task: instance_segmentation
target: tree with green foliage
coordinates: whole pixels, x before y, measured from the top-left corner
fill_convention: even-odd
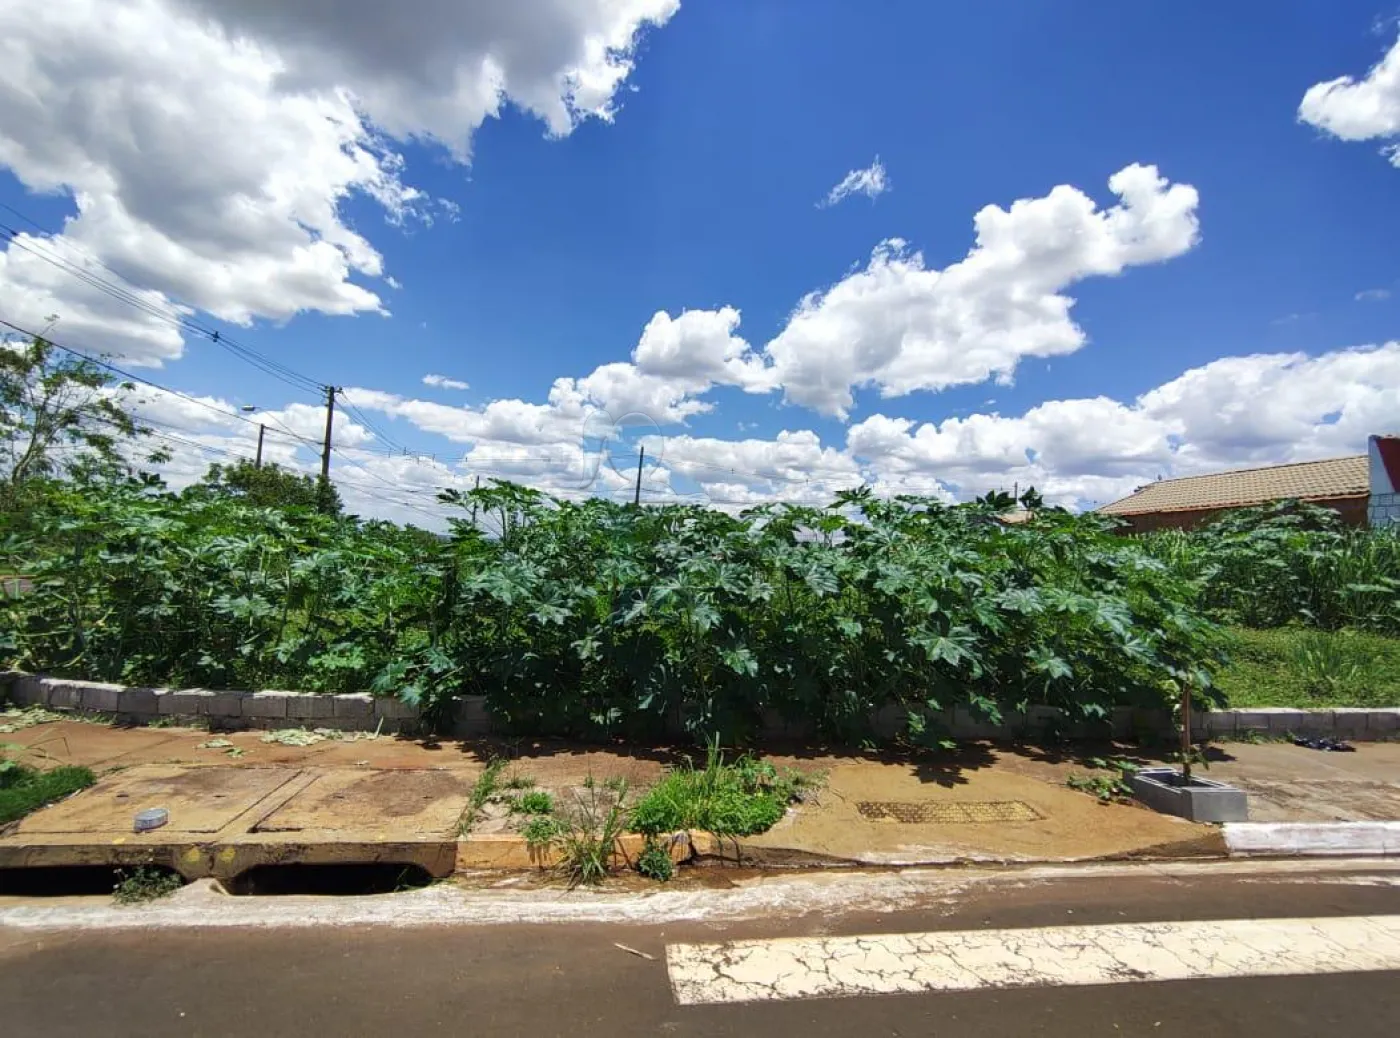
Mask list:
[[[201,480],[186,490],[186,496],[228,496],[258,507],[320,511],[325,514],[339,515],[342,511],[342,502],[334,486],[315,477],[294,472],[272,464],[257,466],[245,459],[230,465],[213,464]]]
[[[0,510],[15,509],[29,484],[53,477],[105,478],[125,471],[128,462],[121,449],[123,443],[150,432],[131,415],[113,389],[133,389],[130,383],[114,386],[114,380],[102,367],[88,359],[65,353],[43,338],[8,339],[0,343]]]

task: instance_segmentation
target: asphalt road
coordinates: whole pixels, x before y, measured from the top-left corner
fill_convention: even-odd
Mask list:
[[[1145,873],[1142,877],[1068,879],[981,891],[947,904],[888,915],[828,914],[727,924],[488,926],[419,928],[176,929],[121,932],[0,932],[0,1033],[10,1038],[80,1036],[298,1036],[568,1035],[841,1035],[1036,1036],[1151,1035],[1388,1038],[1400,1032],[1400,973],[1368,973],[1030,988],[704,1006],[677,1006],[663,958],[667,944],[749,938],[1191,920],[1400,914],[1400,889],[1393,873],[1376,885],[1361,877],[1292,879],[1213,877],[1186,883]],[[618,942],[653,956],[650,961],[615,947]]]

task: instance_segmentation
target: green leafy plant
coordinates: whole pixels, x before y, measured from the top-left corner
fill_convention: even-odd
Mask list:
[[[1331,630],[1349,627],[1400,635],[1400,526],[1346,529],[1335,511],[1301,502],[1285,500],[1254,508],[1232,510],[1198,532],[1167,531],[1137,539],[1176,573],[1198,584],[1202,606],[1223,621],[1253,628],[1279,627],[1291,623]]]
[[[540,790],[530,790],[511,802],[510,809],[512,813],[532,815],[548,815],[553,813],[555,805],[553,797],[548,792]]]
[[[795,780],[780,777],[772,766],[744,756],[732,764],[726,762],[716,738],[709,745],[704,769],[697,769],[689,763],[671,770],[636,803],[632,815],[632,826],[635,830],[652,836],[686,829],[698,829],[724,836],[744,836],[766,831],[782,817],[795,792]]]
[[[141,866],[129,871],[119,871],[117,883],[113,891],[113,897],[117,904],[128,905],[147,903],[170,895],[183,886],[183,881],[178,873],[161,868]]]
[[[1127,779],[1140,768],[1136,763],[1120,758],[1091,758],[1084,763],[1110,774],[1085,775],[1073,774],[1066,779],[1066,785],[1070,788],[1093,795],[1104,804],[1133,798],[1133,791]]]
[[[879,709],[894,706],[925,725],[924,738],[943,738],[927,719],[958,707],[992,723],[1033,703],[1063,707],[1073,722],[1103,720],[1117,703],[1163,706],[1184,676],[1206,695],[1223,657],[1223,638],[1201,611],[1202,581],[1116,533],[1112,519],[1036,506],[1025,523],[1003,525],[995,499],[951,507],[926,498],[879,499],[867,490],[842,493],[825,508],[776,504],[737,515],[695,506],[628,507],[600,499],[565,502],[504,482],[443,498],[459,510],[450,537],[298,507],[266,506],[221,475],[178,495],[148,476],[34,483],[23,512],[0,514],[0,571],[29,573],[32,591],[0,601],[1,663],[68,676],[153,685],[375,693],[416,705],[435,725],[450,721],[453,696],[483,694],[496,725],[531,735],[655,738],[678,722],[697,740],[712,731],[737,744],[775,717],[816,726],[819,736],[859,742]]]
[[[553,816],[542,814],[531,815],[521,828],[520,832],[532,850],[550,846],[564,831],[564,824]]]
[[[675,866],[668,848],[654,838],[648,838],[635,863],[635,869],[642,876],[662,882],[671,880],[675,873]]]

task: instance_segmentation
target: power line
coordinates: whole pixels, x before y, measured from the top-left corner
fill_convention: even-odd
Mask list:
[[[361,409],[353,402],[342,386],[338,393],[348,410],[367,428],[378,438],[388,446],[405,454],[412,453],[406,446],[390,437],[365,415]]]
[[[43,247],[30,235],[28,243],[19,240],[20,231],[1,223],[0,230],[8,234],[13,245],[75,277],[91,287],[177,328],[205,337],[269,375],[301,390],[321,390],[321,383],[238,341],[187,316],[177,316],[134,293],[138,287],[98,258],[90,254],[86,257],[106,270],[126,286],[113,283],[84,268],[78,266],[52,250],[53,243],[61,241],[74,248],[73,244],[49,231],[11,205],[0,203],[2,207],[34,227],[47,236]],[[174,306],[191,312],[196,308],[177,299],[172,299]]]
[[[65,352],[101,367],[123,378],[181,398],[224,416],[233,418],[254,426],[258,424],[241,414],[221,408],[204,400],[165,386],[116,366],[108,362],[67,346],[48,336],[40,334],[0,317],[0,325],[31,339],[40,339]],[[304,443],[319,448],[319,443],[292,433],[288,429],[287,434]]]
[[[120,285],[114,284],[50,251],[31,236],[28,243],[18,240],[20,232],[0,222],[0,230],[10,235],[12,244],[114,298],[185,331],[203,336],[264,373],[298,390],[326,392],[325,385],[221,333],[184,316],[176,316]],[[853,477],[836,476],[816,479],[758,472],[693,460],[682,460],[675,466],[683,476],[686,468],[702,468],[738,476],[803,486],[844,485]],[[342,390],[338,391],[350,413],[394,454],[416,454],[384,431]],[[223,414],[239,418],[254,426],[258,423],[124,371],[81,352],[53,343],[59,347],[132,379],[195,402]],[[578,459],[531,455],[527,452],[509,457],[498,455],[494,458],[473,458],[473,467],[489,469],[491,462],[524,461],[550,464],[573,461]],[[46,235],[45,245],[60,241],[77,251],[75,244],[51,232],[11,205],[0,201],[0,206]],[[85,256],[129,286],[133,283],[95,256]],[[311,446],[322,446],[283,427],[287,435]],[[0,322],[24,334],[35,335],[7,322]],[[188,304],[173,300],[181,309],[194,310]]]

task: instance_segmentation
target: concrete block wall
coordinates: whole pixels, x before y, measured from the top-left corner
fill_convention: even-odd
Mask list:
[[[1369,501],[1368,512],[1368,521],[1370,526],[1375,527],[1400,522],[1400,492],[1389,494],[1372,494]]]
[[[0,691],[20,705],[38,705],[54,710],[106,715],[139,724],[167,716],[201,719],[216,727],[270,729],[296,727],[414,733],[420,729],[420,710],[396,699],[359,694],[331,695],[285,691],[168,690],[52,678],[11,672],[0,674]],[[1332,736],[1353,741],[1400,739],[1400,708],[1309,710],[1274,708],[1199,712],[1193,715],[1192,729],[1197,738],[1232,739],[1255,732],[1272,738],[1300,734]],[[1170,710],[1118,707],[1101,723],[1070,722],[1054,707],[1034,707],[1026,714],[1007,714],[1000,725],[989,724],[961,708],[923,715],[927,723],[955,739],[1019,740],[1053,729],[1069,739],[1155,737],[1170,738],[1175,731]],[[465,738],[490,734],[493,728],[484,696],[469,696],[455,701],[451,734]],[[774,711],[765,716],[764,738],[791,742],[812,737],[810,724],[786,722]],[[876,735],[889,739],[904,730],[908,710],[890,705],[877,712],[872,721]]]

